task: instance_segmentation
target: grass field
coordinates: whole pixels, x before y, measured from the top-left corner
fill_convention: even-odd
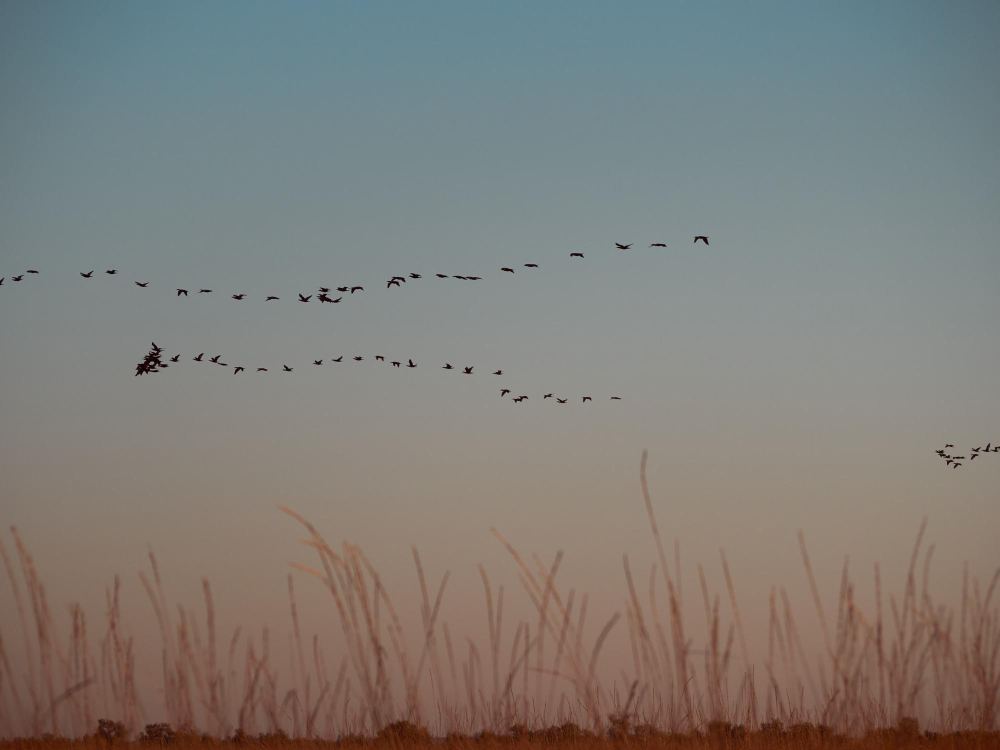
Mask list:
[[[525,558],[501,536],[538,618],[503,628],[503,588],[495,592],[480,565],[490,642],[459,641],[439,617],[448,575],[431,587],[415,548],[413,556],[420,587],[422,631],[407,634],[373,563],[349,542],[334,550],[313,525],[288,508],[281,509],[302,524],[316,557],[315,567],[292,565],[322,583],[334,603],[346,651],[328,661],[315,635],[309,642],[300,631],[293,576],[288,579],[293,638],[291,677],[281,685],[266,634],[257,643],[238,629],[224,642],[216,631],[211,585],[204,579],[205,623],[166,602],[156,558],[141,579],[158,620],[163,682],[153,687],[163,705],[144,705],[136,679],[136,642],[124,635],[118,580],[109,590],[103,635],[93,643],[80,605],[72,604],[69,637],[58,634],[44,587],[23,537],[13,528],[14,554],[0,545],[24,644],[15,646],[9,633],[0,634],[0,735],[17,747],[93,746],[135,741],[177,745],[214,745],[222,741],[284,745],[447,743],[532,746],[675,743],[705,746],[809,746],[831,744],[860,746],[1000,747],[1000,612],[992,603],[1000,570],[983,586],[966,572],[960,583],[961,603],[955,611],[935,602],[928,588],[929,553],[924,555],[919,583],[923,526],[917,536],[903,593],[884,597],[875,565],[876,611],[864,613],[853,598],[854,587],[845,566],[835,618],[824,612],[803,537],[798,538],[823,636],[824,652],[806,656],[789,597],[771,593],[768,657],[740,675],[732,667],[735,653],[752,665],[730,572],[723,554],[727,590],[713,600],[699,568],[706,629],[693,630],[681,604],[678,555],[668,561],[646,485],[644,455],[640,479],[659,562],[641,589],[624,558],[626,611],[600,623],[595,637],[585,638],[586,597],[556,585],[560,554],[551,566]],[[633,661],[619,670],[627,691],[605,688],[598,677],[597,660],[608,637],[627,630]],[[14,672],[11,649],[24,650],[26,673]],[[732,610],[728,628],[720,603],[727,599]]]

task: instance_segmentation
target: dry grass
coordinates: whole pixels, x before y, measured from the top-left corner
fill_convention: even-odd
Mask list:
[[[557,584],[561,552],[548,567],[536,554],[528,561],[494,528],[494,536],[506,547],[537,619],[504,623],[504,587],[494,590],[480,565],[490,640],[483,649],[469,637],[457,642],[439,616],[449,574],[438,583],[433,598],[417,550],[412,550],[420,596],[421,632],[409,642],[390,594],[363,550],[347,542],[334,550],[311,523],[286,507],[281,509],[304,527],[315,565],[292,563],[292,568],[317,580],[333,600],[346,649],[329,663],[315,635],[309,649],[301,634],[294,577],[287,578],[292,630],[288,645],[292,676],[280,685],[268,630],[255,639],[235,629],[222,664],[210,584],[204,579],[205,629],[192,611],[168,606],[155,556],[150,553],[150,576],[139,574],[160,628],[163,705],[143,706],[136,683],[135,642],[122,629],[118,579],[108,588],[106,621],[99,649],[91,649],[83,609],[72,604],[69,639],[58,638],[41,579],[17,530],[12,528],[16,562],[0,547],[18,616],[27,671],[16,676],[8,658],[9,634],[0,634],[0,736],[43,737],[81,737],[76,746],[116,743],[142,736],[149,744],[220,744],[213,737],[271,744],[321,745],[320,737],[378,744],[428,744],[432,732],[452,744],[583,745],[675,743],[695,746],[851,745],[861,747],[907,744],[948,747],[996,747],[1000,714],[1000,614],[992,601],[1000,569],[984,589],[965,570],[960,607],[956,612],[934,602],[927,587],[933,546],[925,552],[918,585],[924,525],[917,536],[902,597],[888,596],[891,628],[886,626],[879,568],[875,566],[876,612],[865,615],[854,600],[854,585],[844,565],[835,620],[827,620],[802,533],[798,539],[825,645],[818,659],[807,658],[786,590],[771,589],[767,660],[741,674],[733,673],[735,643],[744,665],[751,664],[737,597],[724,551],[720,551],[732,621],[727,628],[720,595],[712,596],[699,565],[705,628],[693,637],[683,606],[678,545],[669,564],[646,483],[644,454],[639,477],[659,562],[650,571],[645,602],[624,556],[625,610],[601,622],[595,638],[586,636],[587,596]],[[597,665],[606,640],[628,637],[633,661],[610,688],[599,680]],[[941,735],[919,734],[912,716]],[[105,718],[103,739],[93,737],[98,717]],[[145,726],[165,717],[170,727]]]

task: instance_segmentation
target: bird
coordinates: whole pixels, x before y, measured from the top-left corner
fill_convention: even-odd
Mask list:
[[[318,290],[320,293],[325,294],[329,293],[332,289],[325,287],[320,287]]]
[[[515,403],[519,403],[525,398],[523,397],[515,397],[511,400]]]
[[[584,396],[583,398],[582,396],[582,402],[592,401],[592,399],[593,398]]]
[[[299,301],[304,302],[308,302],[310,298],[311,299],[312,295],[306,296],[299,294],[298,297],[299,297]]]
[[[503,375],[503,371],[499,369],[498,370],[493,372],[492,374],[497,375]]]
[[[210,289],[204,289],[204,288],[199,290],[199,294],[204,293],[210,293],[214,290]]]
[[[949,465],[953,463],[953,460],[949,459],[946,461],[946,465]]]
[[[347,292],[349,291],[349,287],[345,286],[341,287],[337,287],[337,291],[342,292]]]
[[[335,299],[333,299],[327,298],[327,300],[333,304],[336,304],[342,301],[342,296]]]
[[[227,363],[219,362],[218,364],[223,367],[228,367],[228,365]]]
[[[335,359],[330,359],[331,362],[339,363],[342,362],[343,358],[343,355],[341,355],[341,356]]]
[[[978,457],[979,457],[979,454],[977,453],[973,453],[970,458],[969,461],[973,460]]]
[[[556,400],[558,403],[563,404],[567,403],[567,399],[559,399],[557,396]]]
[[[214,357],[210,358],[210,362],[218,364],[221,357],[221,355],[217,355]]]
[[[439,278],[447,278],[449,277],[445,274],[437,273],[438,274],[434,274]]]
[[[481,280],[481,277],[475,276],[470,276],[465,278],[468,280]]]
[[[138,281],[134,282],[136,286],[143,287],[143,288],[148,287],[149,282],[136,282]]]
[[[321,303],[328,302],[333,302],[333,300],[328,297],[326,293],[320,293],[317,298]]]
[[[184,296],[188,296],[188,290],[179,288],[175,291],[177,291],[177,295],[178,297],[182,295],[183,294]]]
[[[0,277],[0,286],[2,286],[3,282],[6,277]]]
[[[410,272],[409,277],[413,279],[419,279],[423,277],[419,274]]]
[[[467,280],[467,277],[459,275],[454,275],[453,278],[463,280]]]
[[[12,277],[12,281],[17,282],[21,281],[23,279],[23,275],[17,275],[19,276],[14,276]]]
[[[401,362],[397,361],[392,361],[391,364],[395,367],[399,368],[401,366]]]
[[[204,357],[204,352],[193,358],[193,361],[198,361],[198,362],[202,361],[203,355]]]
[[[514,269],[508,267],[505,267],[501,268],[501,271],[508,272],[513,274],[514,273]]]
[[[413,362],[412,358],[408,360],[408,365],[406,365],[410,368],[415,368],[418,366]]]
[[[400,285],[399,281],[395,280],[389,280],[387,283],[387,288],[391,287],[392,285],[396,285],[398,288]]]
[[[361,356],[356,356],[352,358],[356,361],[363,361],[363,357]]]
[[[292,368],[286,365],[282,365],[285,372],[292,372],[294,368]]]
[[[521,400],[529,400],[529,397],[525,395],[523,395],[519,397]]]
[[[350,292],[352,295],[357,291],[362,291],[364,290],[363,286],[355,286],[350,288]]]
[[[570,257],[576,257],[583,258],[585,257],[583,253],[570,253]]]
[[[955,461],[952,465],[952,467],[953,469],[963,465],[963,464],[956,462]]]
[[[237,300],[241,300],[247,295],[243,294],[233,294],[232,299]]]
[[[454,369],[453,366],[448,363],[447,363],[441,368],[443,369],[450,370]]]
[[[118,274],[117,269],[109,269],[111,270],[107,270],[104,272],[108,275],[114,275]]]
[[[553,397],[553,393],[543,394],[543,399],[547,399]]]
[[[39,271],[32,269],[28,269],[26,272],[26,273],[31,274],[39,274]]]
[[[523,265],[526,267],[535,268],[539,268],[538,264],[534,263],[527,263]]]
[[[323,361],[321,359],[319,360],[314,360],[313,363],[315,365],[322,365]]]
[[[267,296],[265,301],[279,300],[280,298],[276,296]]]
[[[375,357],[376,361],[383,361],[383,363],[385,359],[384,356],[380,355],[376,355]]]
[[[170,358],[170,362],[174,362],[175,363],[179,361],[179,359],[180,355],[175,355],[174,357]]]
[[[990,452],[991,450],[991,443],[988,442],[984,449],[984,452]]]
[[[709,245],[708,238],[707,236],[695,236],[694,241],[695,245],[699,239],[703,241],[705,245]]]
[[[651,247],[666,247],[668,246],[664,243],[652,243],[648,246]]]
[[[510,390],[508,389],[501,389],[501,397],[502,399],[505,395],[510,393]]]
[[[89,272],[85,273],[80,272],[80,276],[84,278],[91,278],[94,271]]]
[[[616,248],[621,250],[625,250],[630,249],[633,243],[626,244],[622,244],[617,242],[615,242]]]
[[[621,400],[621,398],[616,396],[613,396],[609,399],[612,400]]]
[[[255,370],[258,372],[264,371],[265,373],[267,370],[267,368],[259,367]]]
[[[469,366],[464,368],[464,370],[463,374],[473,374],[472,370],[474,366]]]
[[[946,450],[948,448],[952,448],[955,446],[952,444],[947,444],[944,446]]]
[[[234,374],[236,374],[241,371],[245,371],[245,368],[241,366],[238,366],[234,367]]]

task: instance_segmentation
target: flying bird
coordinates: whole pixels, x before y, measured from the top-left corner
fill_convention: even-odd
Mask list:
[[[312,362],[315,365],[322,365],[323,361],[321,360],[316,360]]]
[[[26,272],[26,273],[31,274],[39,274],[39,271],[32,269],[28,269]]]
[[[193,361],[196,361],[201,362],[204,355],[204,352],[193,358]]]
[[[262,372],[261,371],[267,372],[267,368],[259,367],[255,370],[258,372]]]
[[[651,247],[666,247],[668,246],[664,243],[652,243],[648,246]]]
[[[375,357],[376,361],[383,361],[383,363],[385,359],[384,356],[380,355],[376,355]]]
[[[356,361],[363,361],[363,357],[361,356],[356,356],[352,358]]]
[[[557,396],[556,400],[558,403],[563,404],[567,403],[567,399],[559,399]]]
[[[397,361],[392,361],[391,364],[395,367],[399,368],[401,366],[401,362]]]
[[[339,363],[342,362],[343,358],[343,355],[341,355],[341,356],[335,359],[330,359],[331,362]]]
[[[423,277],[419,274],[410,272],[409,277],[413,279],[419,279]]]
[[[955,461],[952,465],[952,467],[953,469],[963,465],[963,464],[956,462]]]
[[[329,293],[332,289],[325,287],[320,287],[318,290],[320,293],[325,294]]]
[[[575,257],[584,258],[584,254],[582,253],[570,253],[570,258]]]
[[[267,296],[265,301],[279,300],[280,298],[276,296]]]
[[[363,286],[355,286],[350,288],[350,293],[352,294],[356,292],[354,291],[362,291],[364,290]]]
[[[955,446],[952,444],[947,444],[944,446],[946,450],[948,448],[952,448]]]
[[[439,278],[448,278],[448,276],[444,274],[436,273],[438,274],[434,274]]]
[[[179,288],[175,291],[177,291],[177,295],[178,297],[182,295],[183,294],[184,296],[188,296],[188,290],[184,289],[179,289]]]
[[[109,269],[111,270],[107,270],[104,272],[108,275],[114,275],[118,274],[117,269]]]
[[[475,276],[470,276],[465,278],[468,280],[481,280],[481,277]]]
[[[320,293],[317,298],[321,303],[328,302],[333,302],[333,300],[328,297],[326,293]]]
[[[615,242],[616,248],[621,250],[625,250],[630,249],[633,243],[626,244],[622,244],[617,242]]]
[[[459,275],[454,275],[453,278],[463,280],[467,280],[467,277]]]
[[[210,293],[214,290],[210,289],[200,289],[199,292],[199,294],[204,293]]]
[[[396,285],[398,288],[400,285],[399,281],[392,279],[394,280],[389,280],[387,283],[387,288],[391,287],[392,285]]]
[[[612,396],[610,400],[621,400],[621,398],[616,396]]]
[[[175,355],[174,357],[170,358],[170,362],[174,362],[175,363],[179,361],[179,359],[180,355]]]
[[[498,370],[493,372],[492,374],[497,375],[503,375],[503,371],[499,369]]]
[[[513,398],[513,402],[515,403],[519,403],[524,400],[525,400],[526,397],[522,396],[518,397]]]
[[[16,282],[20,282],[24,277],[23,275],[20,275],[12,277],[12,281]]]
[[[703,241],[705,245],[709,245],[708,238],[707,236],[695,236],[694,241],[695,245],[699,239]]]
[[[474,366],[468,366],[470,367],[465,367],[464,370],[463,374],[473,374],[472,370]]]
[[[245,368],[241,366],[238,366],[234,367],[234,374],[236,374],[241,371],[245,371]]]
[[[247,295],[243,294],[234,294],[233,296],[232,294],[232,299],[237,300],[241,300]]]
[[[292,372],[294,368],[292,368],[286,365],[282,365],[285,372]]]
[[[547,394],[545,394],[543,395],[543,399],[547,399],[553,397],[553,394],[551,393]]]
[[[979,454],[977,453],[973,453],[969,459],[970,461],[975,459],[975,458],[979,456]]]
[[[94,271],[89,272],[85,273],[80,272],[80,276],[86,278],[91,278]]]
[[[417,366],[411,359],[408,360],[408,365],[406,365],[410,368],[416,368]]]
[[[312,295],[306,296],[301,295],[303,294],[299,294],[298,297],[299,297],[299,301],[303,302],[307,302],[311,299]]]
[[[538,264],[534,263],[527,263],[523,265],[526,267],[535,268],[539,268]]]
[[[149,282],[134,282],[136,286],[143,287],[143,288],[148,287]]]
[[[214,357],[210,358],[210,362],[218,364],[220,359],[221,359],[221,355],[217,355]]]
[[[447,363],[441,368],[443,369],[450,370],[454,369],[453,366],[448,363]]]
[[[592,399],[593,398],[584,396],[583,398],[582,396],[582,402],[592,401]]]
[[[514,269],[508,267],[505,267],[501,268],[501,271],[508,272],[513,274],[514,273]]]
[[[501,392],[501,397],[503,398],[505,395],[510,393],[510,390],[508,389],[502,389]]]

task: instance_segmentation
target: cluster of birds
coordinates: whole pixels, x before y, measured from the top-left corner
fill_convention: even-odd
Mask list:
[[[156,373],[180,362],[180,354],[164,358],[164,349],[151,341],[151,348],[144,357],[136,366],[135,376]],[[233,374],[248,371],[246,366],[230,364],[222,361],[222,354],[205,359],[205,351],[192,358],[192,361],[210,363],[226,368],[232,367]],[[374,355],[374,361],[387,362],[395,368],[417,369],[418,364],[411,359],[407,359],[405,363],[401,360],[387,360],[384,355]],[[473,375],[475,366],[464,366],[456,367],[447,362],[439,369],[455,371],[467,375]],[[323,366],[325,361],[331,363],[343,363],[345,355],[341,355],[335,358],[312,360],[312,366]],[[542,395],[542,400],[554,398],[557,403],[568,403],[568,398],[560,398],[551,393]],[[530,399],[526,394],[510,399],[514,403],[520,403]],[[288,373],[295,371],[295,367],[282,363],[280,371]],[[363,355],[355,355],[349,359],[360,363],[366,359]],[[255,372],[270,372],[270,367],[255,367]],[[582,403],[593,402],[592,396],[581,396]],[[511,389],[502,388],[501,399],[511,393]],[[501,376],[505,374],[501,368],[490,373],[495,376]],[[611,395],[610,400],[621,401],[620,397]]]
[[[1000,453],[1000,444],[994,446],[990,441],[986,445],[971,449],[969,456],[953,455],[947,452],[948,449],[954,449],[954,444],[946,444],[943,449],[939,449],[934,452],[946,461],[946,466],[949,465],[954,469],[963,465],[962,461],[968,460],[970,462],[982,455],[993,453]]]
[[[336,304],[341,302],[346,294],[352,295],[365,289],[363,285],[355,284],[349,284],[341,286],[319,287],[317,292],[307,294],[299,293],[290,299],[305,303],[315,300],[320,303]],[[386,283],[386,289],[394,287],[401,288],[406,282],[424,278],[423,274],[411,272],[405,275],[392,276]],[[175,288],[175,297],[188,297],[192,294],[213,294],[215,289],[200,287],[197,289]],[[435,273],[434,276],[440,279],[456,279],[466,281],[482,281],[482,276]],[[25,272],[10,277],[12,282],[22,282],[28,274],[37,275],[39,270],[30,269]],[[634,243],[622,243],[614,242],[615,248],[619,250],[630,250]],[[250,297],[247,293],[230,294],[231,299],[241,301]],[[79,272],[79,276],[86,279],[93,279],[96,270]],[[149,281],[133,281],[135,287],[146,288],[150,286]],[[265,302],[282,300],[281,296],[270,294],[265,296]],[[119,276],[119,269],[105,269],[104,274],[110,276]],[[708,236],[699,235],[694,237],[695,244],[700,240],[708,246]],[[667,248],[666,242],[650,243],[649,248]],[[569,258],[584,258],[584,252],[569,252]],[[512,274],[516,272],[514,267],[504,266],[499,271]],[[539,263],[524,263],[523,268],[539,269]],[[0,277],[0,286],[3,286],[6,277]],[[335,299],[332,294],[339,294]]]

